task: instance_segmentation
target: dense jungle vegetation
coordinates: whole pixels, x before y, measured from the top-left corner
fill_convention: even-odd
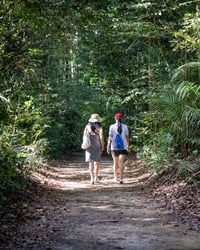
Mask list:
[[[136,153],[138,158],[144,159],[151,165],[154,170],[161,168],[164,162],[179,158],[199,157],[200,134],[200,1],[194,0],[151,0],[132,1],[110,0],[99,1],[93,0],[1,0],[0,13],[0,54],[0,173],[0,196],[1,204],[5,204],[24,183],[24,177],[30,175],[31,171],[46,159],[59,157],[69,152],[81,152],[82,131],[92,113],[99,113],[103,120],[104,133],[106,138],[109,125],[113,122],[113,115],[119,111],[125,113],[125,122],[129,125],[132,152]],[[194,170],[199,173],[200,167],[197,163]],[[186,166],[186,176],[190,173]]]

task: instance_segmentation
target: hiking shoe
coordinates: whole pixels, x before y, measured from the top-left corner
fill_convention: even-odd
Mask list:
[[[95,175],[94,180],[94,182],[97,183],[99,182],[98,176],[97,178]]]
[[[113,179],[114,182],[118,182],[118,180],[115,176]]]
[[[94,176],[91,176],[91,179],[90,184],[94,184]]]

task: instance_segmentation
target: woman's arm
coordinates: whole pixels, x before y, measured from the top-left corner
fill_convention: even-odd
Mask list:
[[[126,139],[127,147],[127,151],[130,152],[130,142],[129,135],[126,135]]]
[[[107,153],[110,154],[111,150],[112,137],[111,134],[108,138],[107,147]]]
[[[103,129],[101,128],[100,130],[100,134],[99,135],[102,148],[102,152],[104,149],[104,142]]]

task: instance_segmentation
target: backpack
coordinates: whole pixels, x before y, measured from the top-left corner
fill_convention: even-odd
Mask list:
[[[124,148],[124,144],[122,138],[120,134],[117,134],[115,138],[115,148],[118,149],[123,149]]]

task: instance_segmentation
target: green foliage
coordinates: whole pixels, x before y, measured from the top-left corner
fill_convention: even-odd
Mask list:
[[[161,131],[157,133],[156,133],[150,141],[150,143],[147,143],[143,148],[143,150],[138,153],[138,158],[145,159],[145,162],[151,166],[153,171],[157,171],[161,168],[162,168],[165,163],[170,161],[172,159],[173,147],[171,146],[172,144],[173,136],[165,131]]]
[[[17,151],[13,149],[12,145],[9,145],[7,141],[8,141],[8,137],[7,139],[6,136],[1,136],[1,138],[0,145],[1,143],[0,152],[0,156],[1,154],[0,161],[0,167],[1,165],[0,172],[0,178],[1,182],[0,187],[0,205],[2,205],[2,202],[7,202],[7,197],[14,197],[15,193],[16,190],[21,188],[23,184],[21,177],[25,172],[24,164],[25,158],[21,156],[18,155]]]
[[[152,106],[155,112],[153,117],[157,120],[154,123],[154,127],[156,134],[150,141],[154,142],[158,135],[162,130],[161,137],[164,141],[169,135],[171,139],[166,141],[166,145],[163,140],[154,147],[157,151],[157,156],[161,156],[162,159],[171,157],[169,156],[183,157],[194,154],[199,154],[200,136],[199,132],[200,118],[200,98],[200,90],[199,85],[197,80],[199,76],[199,63],[189,63],[177,69],[175,73],[172,78],[173,84],[167,86],[162,92],[160,97],[154,100]],[[151,155],[154,150],[149,150]],[[166,153],[166,157],[164,154],[162,157],[162,152]],[[144,155],[148,149],[145,148]],[[152,145],[150,148],[152,149]]]
[[[176,50],[180,51],[182,50],[195,54],[198,56],[199,56],[200,43],[199,34],[199,28],[200,22],[198,16],[193,13],[186,13],[181,27],[180,30],[174,32],[175,39],[172,40],[172,43],[175,51]]]
[[[1,196],[5,198],[10,186],[14,187],[18,175],[25,176],[26,170],[40,163],[42,157],[57,157],[69,151],[79,151],[84,127],[92,113],[99,113],[103,118],[104,133],[106,138],[108,127],[113,121],[114,112],[120,111],[124,113],[131,132],[132,149],[150,160],[158,169],[163,159],[169,156],[197,152],[199,144],[199,35],[199,21],[197,17],[195,1],[166,1],[146,2],[100,1],[38,1],[28,0],[17,1],[10,0],[2,2],[0,9],[1,13],[0,40],[0,85],[1,89],[0,98],[0,126],[2,144],[0,162],[6,166],[1,171],[0,179],[7,179],[1,182]],[[140,148],[144,149],[143,155]]]

